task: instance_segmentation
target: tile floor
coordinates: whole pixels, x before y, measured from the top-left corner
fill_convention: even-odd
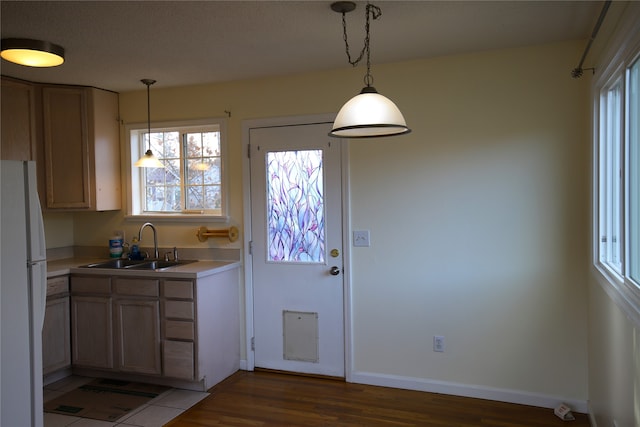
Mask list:
[[[210,393],[176,389],[170,389],[134,411],[124,416],[116,422],[109,422],[82,418],[51,413],[44,413],[44,427],[63,427],[67,426],[80,427],[106,427],[119,426],[158,427],[162,426],[207,396]],[[89,382],[94,378],[71,376],[44,387],[44,402],[50,400]]]

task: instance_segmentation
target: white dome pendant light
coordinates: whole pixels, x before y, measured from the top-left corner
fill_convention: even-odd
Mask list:
[[[147,113],[148,118],[147,122],[148,126],[147,141],[148,139],[148,148],[144,155],[134,164],[136,167],[151,168],[164,168],[165,166],[153,154],[151,150],[151,142],[150,119],[150,85],[154,84],[157,80],[147,79],[142,79],[141,82],[147,86],[147,103],[148,109]]]
[[[370,71],[371,67],[370,58],[370,15],[375,20],[381,16],[381,9],[367,2],[366,9],[366,23],[365,27],[366,35],[363,48],[358,58],[354,60],[351,59],[347,37],[346,21],[345,14],[355,9],[356,5],[350,1],[339,1],[331,5],[332,10],[342,14],[343,36],[349,63],[355,67],[362,59],[366,51],[367,59],[367,71],[364,78],[365,86],[360,93],[345,103],[338,113],[329,136],[343,138],[361,138],[380,137],[400,135],[411,132],[402,114],[396,105],[389,99],[379,94],[373,86],[373,78]]]

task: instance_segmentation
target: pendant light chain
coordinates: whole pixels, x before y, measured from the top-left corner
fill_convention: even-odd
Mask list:
[[[374,20],[378,19],[382,14],[381,9],[373,4],[367,3],[366,8],[366,15],[365,32],[366,34],[363,47],[358,57],[354,60],[352,60],[348,40],[346,24],[346,12],[342,11],[343,37],[345,44],[345,50],[348,58],[348,62],[354,67],[358,65],[363,58],[365,53],[367,54],[367,71],[364,79],[366,86],[371,86],[373,83],[373,78],[370,72],[371,67],[370,54],[370,17],[372,16]]]

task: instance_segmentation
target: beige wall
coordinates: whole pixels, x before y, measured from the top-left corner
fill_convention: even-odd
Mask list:
[[[354,368],[363,374],[383,375],[388,380],[413,378],[430,380],[422,387],[437,389],[431,382],[459,383],[555,396],[582,401],[586,400],[586,276],[584,271],[588,242],[588,113],[587,82],[572,80],[568,74],[582,44],[564,44],[437,59],[407,64],[397,75],[407,85],[389,93],[402,94],[404,102],[399,101],[416,133],[411,137],[376,142],[362,141],[351,143],[351,178],[352,228],[371,230],[371,248],[353,248]],[[445,335],[446,353],[432,352],[432,335]]]
[[[590,286],[589,305],[589,400],[594,426],[635,427],[640,426],[640,328],[636,327],[607,294],[597,280],[593,280]]]
[[[390,64],[374,64],[375,87],[398,104],[414,132],[398,138],[349,142],[352,228],[371,230],[371,248],[353,248],[353,366],[355,379],[427,389],[446,384],[459,394],[471,389],[498,393],[498,398],[533,401],[544,405],[564,399],[586,408],[587,390],[587,305],[589,121],[588,80],[572,80],[569,75],[585,43],[572,42]],[[362,68],[193,87],[151,89],[153,121],[224,116],[224,109],[232,112],[228,123],[232,221],[242,225],[242,121],[248,119],[334,112],[362,87]],[[141,222],[124,221],[122,213],[73,214],[73,240],[76,245],[106,245],[111,229],[137,230]],[[160,223],[161,244],[195,247],[218,244],[198,242],[194,235],[197,224]],[[123,123],[146,122],[146,93],[143,89],[119,96]],[[432,335],[445,335],[446,352],[432,352]]]

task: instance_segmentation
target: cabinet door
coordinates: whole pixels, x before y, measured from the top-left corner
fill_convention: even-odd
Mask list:
[[[69,296],[61,298],[47,300],[42,335],[43,374],[47,374],[71,365],[70,346],[70,317]]]
[[[91,106],[89,118],[90,139],[89,150],[90,168],[93,172],[90,177],[94,181],[91,186],[92,196],[92,208],[99,211],[121,209],[122,190],[121,184],[120,150],[119,137],[120,133],[118,107],[118,94],[100,89],[92,88],[90,92]]]
[[[113,369],[113,341],[112,324],[113,319],[111,298],[96,296],[72,296],[72,351],[73,363],[80,366]]]
[[[1,91],[1,140],[0,155],[3,160],[36,160],[35,150],[36,146],[35,125],[35,108],[34,85],[2,78]]]
[[[117,347],[117,368],[122,371],[150,374],[161,374],[160,353],[160,326],[159,304],[157,300],[127,299],[117,299],[115,305],[116,309]]]
[[[90,208],[91,202],[90,196],[89,153],[88,146],[89,142],[87,112],[87,94],[85,88],[61,87],[43,87],[42,92],[46,182],[46,200],[47,208]]]

